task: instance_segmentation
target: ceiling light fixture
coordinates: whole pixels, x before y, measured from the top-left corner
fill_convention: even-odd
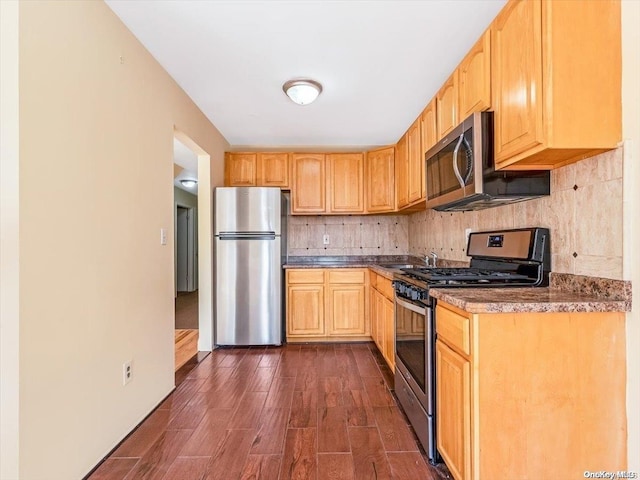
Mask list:
[[[182,185],[188,188],[192,188],[196,186],[197,184],[197,180],[189,179],[184,179],[180,180],[180,182]]]
[[[316,100],[316,99],[322,91],[322,86],[319,82],[309,79],[298,79],[296,80],[291,80],[284,83],[283,90],[290,99],[295,103],[301,105],[306,105],[311,103]]]

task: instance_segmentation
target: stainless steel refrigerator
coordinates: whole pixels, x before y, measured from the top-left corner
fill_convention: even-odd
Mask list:
[[[262,187],[219,187],[214,190],[214,260],[215,344],[219,346],[236,345],[281,345],[283,338],[283,293],[282,268],[283,258],[286,254],[286,228],[287,200],[278,188]]]

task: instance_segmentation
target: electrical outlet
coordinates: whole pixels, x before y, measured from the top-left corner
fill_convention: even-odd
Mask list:
[[[167,243],[167,233],[165,228],[161,228],[160,231],[160,244],[162,245],[166,245]]]
[[[465,231],[465,244],[468,245],[470,233],[472,232],[472,229],[470,228],[466,228]]]
[[[330,243],[330,238],[328,234],[324,234],[326,235],[323,235],[323,244],[325,245],[329,245]]]
[[[132,361],[130,360],[123,364],[123,385],[127,385],[132,379],[133,372],[132,371]]]

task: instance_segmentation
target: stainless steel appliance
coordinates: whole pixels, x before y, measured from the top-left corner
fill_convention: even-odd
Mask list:
[[[214,264],[215,344],[220,346],[235,345],[281,345],[283,338],[283,293],[282,258],[286,251],[286,214],[288,210],[285,197],[281,193],[279,188],[255,187],[221,187],[214,190]]]
[[[482,287],[516,287],[548,285],[550,268],[550,250],[549,231],[541,227],[499,231],[470,233],[466,254],[471,257],[470,268],[416,268],[402,269],[403,274],[397,274],[394,281],[396,326],[395,339],[396,354],[395,391],[400,403],[411,423],[431,462],[436,464],[439,458],[436,447],[437,426],[435,422],[435,327],[437,323],[435,316],[436,300],[429,295],[429,288]]]
[[[427,195],[426,204],[427,208],[444,211],[457,211],[476,210],[525,200],[550,194],[550,171],[495,171],[493,145],[493,112],[478,112],[471,115],[429,150],[425,153],[425,182]]]

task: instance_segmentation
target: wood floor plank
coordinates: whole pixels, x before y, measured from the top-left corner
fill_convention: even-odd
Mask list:
[[[161,480],[165,475],[173,462],[177,457],[182,446],[192,434],[192,430],[170,430],[163,433],[150,449],[145,454],[132,470],[126,475],[125,480]]]
[[[375,426],[376,422],[375,415],[368,396],[364,390],[348,390],[343,392],[344,403],[346,410],[347,422],[348,426]]]
[[[318,378],[318,407],[331,407],[344,405],[342,393],[342,383],[338,377],[327,376]]]
[[[400,453],[388,453],[388,459],[390,466],[392,475],[394,479],[408,479],[437,480],[441,477],[435,473],[434,469],[428,467],[422,455],[418,452],[402,452]]]
[[[289,422],[289,428],[300,428],[315,427],[317,424],[317,390],[294,391]]]
[[[161,480],[201,480],[211,459],[210,457],[178,457],[173,462],[164,476]]]
[[[240,429],[238,430],[227,430],[224,438],[212,459],[203,478],[210,480],[225,480],[239,477],[247,460],[248,455],[254,438],[256,433],[254,429]]]
[[[412,433],[406,423],[402,414],[398,407],[374,407],[373,409],[380,434],[386,451],[417,451],[418,449]]]
[[[244,382],[238,378],[230,379],[222,386],[220,386],[213,390],[206,392],[206,399],[207,403],[210,407],[225,408],[235,408],[239,403],[246,389],[246,381]]]
[[[323,480],[355,480],[354,466],[353,461],[353,456],[349,453],[335,454],[337,453],[320,453],[318,456],[318,479]],[[414,479],[417,480],[419,476]]]
[[[257,432],[252,444],[251,454],[281,454],[283,450],[284,440],[287,428],[287,424],[289,416],[289,408],[265,407],[263,410],[260,422],[257,428]]]
[[[121,480],[125,478],[127,474],[131,471],[140,460],[139,458],[109,458],[100,465],[98,469],[89,476],[88,480]]]
[[[249,455],[246,463],[241,473],[240,480],[279,480],[279,474],[281,459],[281,455]]]
[[[186,429],[190,429],[192,430],[196,428],[208,410],[207,405],[199,404],[194,405],[190,404],[187,404],[173,417],[167,427],[167,430]]]
[[[258,426],[265,401],[268,392],[245,392],[232,417],[227,428],[231,429],[246,428],[254,428]]]
[[[165,431],[170,420],[171,411],[166,409],[155,411],[121,444],[111,456],[114,457],[142,457]]]
[[[224,349],[223,357],[218,366],[225,367],[236,367],[241,361],[245,355],[248,350],[246,349],[240,349],[235,348],[231,349]]]
[[[363,378],[364,385],[372,407],[391,406],[396,406],[395,401],[392,395],[389,391],[382,377],[369,377],[367,378]]]
[[[317,388],[318,380],[318,376],[316,371],[314,367],[301,367],[301,371],[298,372],[294,389],[299,391],[304,390],[314,390]]]
[[[339,406],[335,407],[322,407],[318,408],[318,452],[334,453],[339,452],[350,452],[350,446],[347,428],[345,411],[344,407]]]
[[[251,376],[248,382],[246,390],[249,391],[261,391],[268,392],[270,388],[274,378],[276,371],[276,367],[262,367],[255,370]]]
[[[267,348],[261,355],[261,359],[258,365],[259,368],[266,367],[277,367],[278,363],[279,363],[281,354],[281,350],[275,348],[271,349]]]
[[[280,472],[280,479],[303,480],[313,480],[317,478],[317,473],[316,456],[317,446],[316,442],[317,432],[316,428],[303,428],[301,429],[288,429],[285,442],[285,447]]]
[[[273,407],[290,408],[295,385],[295,378],[291,377],[276,377],[272,383],[272,384],[265,402],[265,407]]]
[[[349,427],[348,429],[353,457],[355,477],[358,479],[367,479],[386,480],[392,478],[389,464],[378,431],[377,427]]]
[[[193,432],[192,436],[186,441],[180,452],[180,456],[212,456],[217,450],[219,445],[225,437],[226,428],[229,422],[233,409],[222,409],[214,408],[208,410],[198,426]]]

